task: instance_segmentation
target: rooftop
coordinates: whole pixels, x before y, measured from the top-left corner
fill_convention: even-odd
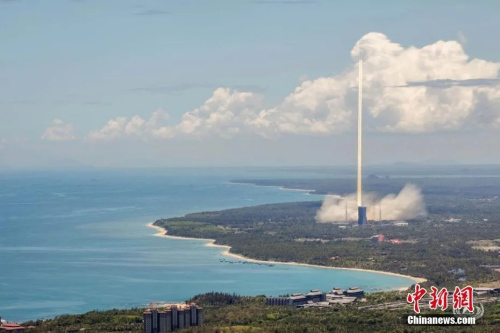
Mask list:
[[[197,308],[198,309],[202,309],[194,303],[189,304],[181,303],[167,303],[163,304],[157,306],[159,307],[154,307],[146,309],[143,314],[148,314],[155,310],[159,313],[164,313],[167,311],[172,310],[170,309],[175,308],[178,310],[185,310],[189,309],[193,306]]]
[[[26,328],[16,323],[5,323],[0,325],[0,330],[9,332],[10,331],[24,330]]]
[[[295,300],[299,299],[303,299],[307,296],[303,295],[295,295],[297,296],[293,296],[289,297],[290,299]]]

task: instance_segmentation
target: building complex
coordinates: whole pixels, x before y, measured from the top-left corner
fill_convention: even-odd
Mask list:
[[[327,293],[322,292],[316,289],[314,289],[307,293],[292,294],[291,296],[273,297],[266,297],[266,305],[302,307],[328,307],[337,304],[341,304],[345,305],[354,303],[359,298],[364,297],[364,291],[357,287],[352,287],[345,291],[339,288],[335,288]]]
[[[202,325],[204,320],[203,315],[203,309],[192,302],[191,304],[175,304],[169,305],[162,309],[152,308],[145,310],[143,314],[144,324],[144,333],[161,333],[172,332],[178,329],[183,329],[192,326],[198,326]]]

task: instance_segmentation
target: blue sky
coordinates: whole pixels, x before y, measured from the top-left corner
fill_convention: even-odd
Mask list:
[[[288,112],[288,104],[280,107],[286,97],[305,81],[325,77],[334,77],[353,69],[356,63],[350,53],[356,43],[369,32],[378,32],[405,48],[412,46],[422,48],[440,40],[460,42],[469,59],[478,58],[493,64],[500,62],[498,4],[494,1],[278,1],[188,1],[64,0],[45,1],[23,0],[0,0],[0,137],[2,142],[0,167],[54,166],[70,162],[79,165],[112,166],[155,166],[184,165],[203,165],[348,164],[352,162],[351,144],[356,133],[349,129],[338,132],[332,125],[318,136],[311,129],[275,130],[280,135],[260,135],[237,126],[234,121],[220,125],[220,131],[228,130],[230,134],[219,137],[213,127],[197,127],[194,140],[185,129],[174,129],[185,113],[201,107],[220,87],[261,96],[254,113],[277,108],[276,113]],[[372,136],[377,145],[390,145],[395,141],[408,142],[413,154],[396,149],[390,153],[378,148],[367,153],[372,163],[441,158],[467,162],[500,163],[485,151],[476,151],[478,132],[496,141],[498,129],[469,129],[465,120],[451,129],[427,124],[416,135],[397,122],[395,133],[373,131]],[[145,138],[143,129],[138,140],[132,140],[124,134],[113,135],[113,140],[90,140],[89,133],[103,128],[109,120],[122,117],[128,121],[136,115],[147,122],[153,112],[162,109],[168,116],[168,135]],[[71,133],[62,140],[43,140],[42,136],[48,127],[71,125]],[[430,136],[441,148],[431,153],[426,148]],[[488,110],[497,106],[495,92],[489,92]],[[482,79],[485,73],[470,73],[466,78]],[[449,147],[451,142],[463,141],[461,149]],[[441,74],[437,79],[457,79],[452,75]],[[486,78],[497,78],[491,70]],[[241,147],[249,150],[241,155]],[[64,125],[53,123],[56,118]]]

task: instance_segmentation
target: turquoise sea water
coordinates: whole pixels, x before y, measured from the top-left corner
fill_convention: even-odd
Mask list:
[[[140,306],[153,301],[182,301],[196,294],[211,291],[233,292],[245,295],[274,295],[307,291],[314,288],[328,290],[335,286],[346,287],[356,285],[366,290],[387,289],[412,285],[412,279],[373,273],[315,268],[287,265],[273,266],[220,263],[221,258],[234,259],[222,256],[222,248],[206,247],[204,241],[167,239],[151,236],[157,232],[145,225],[161,217],[171,217],[193,212],[280,202],[321,200],[322,196],[313,196],[297,191],[287,191],[271,187],[231,184],[228,180],[238,178],[263,178],[266,174],[237,169],[173,169],[169,170],[138,170],[42,172],[0,172],[0,316],[11,321],[53,317],[65,313],[80,313],[95,309],[124,308]]]

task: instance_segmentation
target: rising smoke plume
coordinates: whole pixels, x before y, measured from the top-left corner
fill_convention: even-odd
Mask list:
[[[390,194],[381,199],[377,199],[376,195],[372,193],[363,194],[363,202],[367,209],[367,216],[368,220],[373,221],[386,220],[401,220],[414,218],[427,215],[423,196],[420,189],[415,185],[407,183],[398,195]],[[324,223],[341,223],[346,221],[357,221],[357,212],[356,194],[351,194],[343,197],[336,195],[330,195],[326,197],[316,215],[317,222]]]

